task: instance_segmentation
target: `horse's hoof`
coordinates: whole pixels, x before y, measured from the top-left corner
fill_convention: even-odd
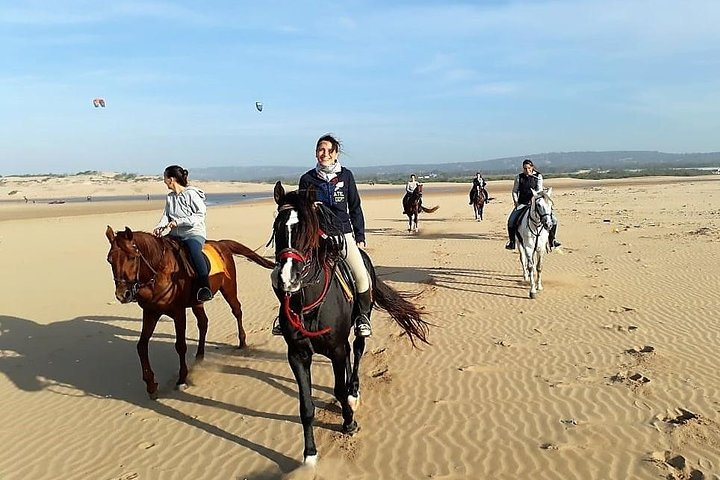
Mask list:
[[[535,299],[537,295],[535,292],[530,292],[529,297],[531,299]]]
[[[158,398],[158,394],[157,389],[156,391],[150,392],[148,392],[148,395],[151,400],[157,400]]]
[[[359,426],[355,420],[353,420],[350,424],[346,425],[343,425],[342,430],[344,434],[352,436],[360,430]]]
[[[318,459],[318,455],[316,454],[316,455],[305,456],[303,463],[304,466],[312,467],[314,468],[317,464]]]
[[[176,390],[180,391],[184,391],[188,389],[189,387],[187,383],[180,383],[176,385]]]
[[[353,412],[355,412],[359,406],[360,400],[359,395],[359,391],[356,396],[350,395],[348,397],[348,402],[350,407]]]

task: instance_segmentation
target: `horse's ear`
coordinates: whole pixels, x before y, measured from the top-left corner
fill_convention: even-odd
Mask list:
[[[108,225],[106,230],[105,234],[110,243],[112,244],[115,238],[115,233],[111,226]]]
[[[277,181],[274,188],[274,198],[275,202],[279,205],[282,205],[285,195],[285,191],[280,181]]]
[[[132,240],[133,236],[133,234],[132,230],[128,227],[126,225],[125,229],[125,233],[128,240]]]

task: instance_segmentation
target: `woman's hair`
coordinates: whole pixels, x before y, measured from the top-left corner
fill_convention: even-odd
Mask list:
[[[414,177],[417,178],[415,174],[411,174],[410,177]]]
[[[528,165],[533,166],[534,168],[534,163],[529,159],[525,159],[522,164],[523,166]]]
[[[169,178],[174,178],[178,183],[184,187],[187,187],[188,183],[188,171],[180,166],[176,165],[172,165],[167,167],[164,171],[164,177]]]
[[[316,144],[316,151],[319,146],[321,142],[325,142],[325,141],[329,142],[332,146],[332,151],[340,153],[341,151],[341,142],[337,139],[331,134],[327,133],[319,138]]]

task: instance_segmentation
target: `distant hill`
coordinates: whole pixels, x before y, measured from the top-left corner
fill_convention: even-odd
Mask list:
[[[611,173],[611,176],[622,176],[622,172],[646,174],[669,174],[676,169],[696,169],[707,172],[720,166],[720,152],[700,153],[667,153],[655,151],[605,151],[601,152],[557,152],[510,157],[479,161],[427,164],[405,164],[363,167],[351,166],[357,180],[383,182],[403,180],[412,173],[425,178],[450,181],[470,177],[480,170],[485,176],[501,177],[511,175],[519,171],[523,159],[530,157],[539,171],[556,176],[562,174],[591,177]],[[299,176],[311,167],[307,166],[299,167],[281,166],[239,167],[213,167],[193,169],[193,177],[197,179],[227,181],[296,181]]]

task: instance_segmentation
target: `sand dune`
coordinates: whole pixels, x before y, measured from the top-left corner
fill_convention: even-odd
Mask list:
[[[415,301],[429,313],[432,345],[414,351],[384,312],[373,314],[374,332],[363,360],[359,434],[349,438],[340,433],[341,416],[332,396],[332,373],[328,360],[316,356],[313,372],[319,464],[315,471],[299,470],[303,447],[295,382],[286,360],[284,341],[269,334],[278,307],[265,270],[238,258],[238,284],[249,348],[237,351],[235,319],[221,298],[207,303],[210,325],[206,362],[192,367],[189,390],[174,391],[177,368],[172,321],[162,319],[151,342],[151,357],[160,385],[160,398],[154,402],[146,396],[135,347],[141,325],[138,305],[120,305],[114,298],[104,227],[150,230],[162,206],[146,210],[133,202],[62,209],[40,219],[31,205],[13,201],[0,203],[0,260],[4,273],[0,293],[0,442],[0,479],[170,479],[183,478],[536,479],[720,478],[720,377],[715,356],[720,335],[717,311],[720,261],[720,181],[715,177],[620,180],[603,182],[552,179],[564,248],[547,256],[542,294],[530,301],[516,254],[504,250],[504,222],[510,207],[509,182],[491,182],[485,222],[474,221],[465,186],[425,186],[425,204],[441,206],[437,213],[420,215],[420,233],[408,235],[400,204],[402,186],[395,195],[373,193],[373,186],[362,187],[370,253],[382,278],[397,289],[418,294]],[[232,238],[262,251],[270,233],[275,204],[263,201],[209,209],[209,237]],[[192,320],[188,327],[191,359],[197,334]],[[65,194],[84,193],[65,185]]]

